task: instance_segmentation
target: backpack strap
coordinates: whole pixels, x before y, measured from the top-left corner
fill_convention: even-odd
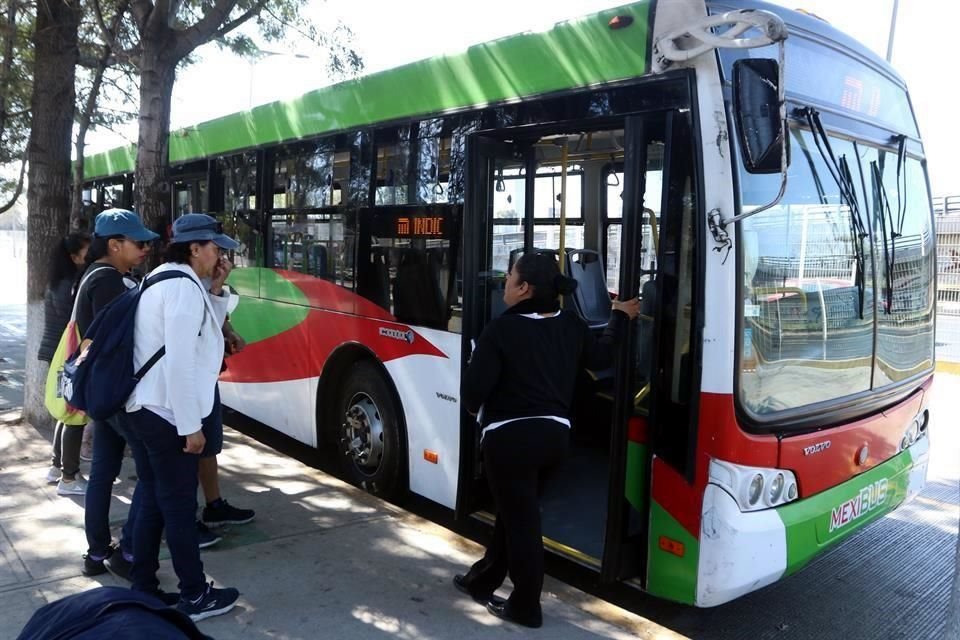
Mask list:
[[[140,295],[150,286],[165,280],[184,278],[188,279],[201,289],[201,293],[203,293],[202,287],[197,283],[195,279],[183,272],[178,270],[168,270],[155,275],[149,276],[142,281],[140,285]],[[165,345],[162,345],[154,354],[134,375],[134,378],[138,383],[149,371],[165,354]]]
[[[70,320],[75,322],[76,320],[78,306],[84,286],[96,273],[100,273],[106,269],[111,269],[118,271],[116,268],[109,264],[93,262],[87,269],[80,281],[77,285],[74,297]]]

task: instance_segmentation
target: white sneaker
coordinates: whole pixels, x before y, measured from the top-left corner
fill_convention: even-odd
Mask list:
[[[87,481],[82,475],[78,473],[73,481],[66,481],[62,479],[59,482],[57,490],[57,494],[61,496],[81,495],[85,495],[87,487]]]
[[[46,476],[46,480],[48,484],[54,484],[58,483],[61,477],[61,469],[55,466],[51,466],[48,471]]]

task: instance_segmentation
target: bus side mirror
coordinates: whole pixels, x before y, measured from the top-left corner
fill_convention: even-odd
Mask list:
[[[745,167],[749,173],[764,174],[779,173],[787,168],[782,166],[782,146],[788,143],[784,135],[784,123],[780,117],[778,89],[779,79],[778,62],[772,59],[742,59],[735,62],[733,68],[733,87],[735,116]]]

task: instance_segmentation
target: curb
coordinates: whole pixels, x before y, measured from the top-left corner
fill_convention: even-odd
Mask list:
[[[20,422],[22,419],[22,409],[16,408],[0,413],[0,425],[6,426],[7,425],[11,425]]]

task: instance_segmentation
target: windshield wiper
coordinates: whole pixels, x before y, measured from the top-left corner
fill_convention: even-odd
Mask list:
[[[884,314],[890,314],[893,310],[893,294],[894,290],[893,275],[896,262],[896,240],[902,236],[906,213],[906,180],[902,170],[905,162],[905,136],[899,136],[896,180],[897,188],[897,213],[895,218],[883,179],[883,171],[878,161],[871,161],[871,170],[874,192],[874,197],[877,203],[882,230],[884,258]]]
[[[864,319],[865,293],[866,280],[865,275],[865,253],[862,242],[869,236],[860,211],[860,207],[854,186],[853,177],[845,155],[841,156],[840,161],[837,160],[821,122],[819,112],[812,108],[806,107],[799,112],[807,119],[816,146],[840,192],[841,200],[847,204],[850,210],[850,228],[855,255],[856,271],[855,283],[858,290],[859,318]]]

